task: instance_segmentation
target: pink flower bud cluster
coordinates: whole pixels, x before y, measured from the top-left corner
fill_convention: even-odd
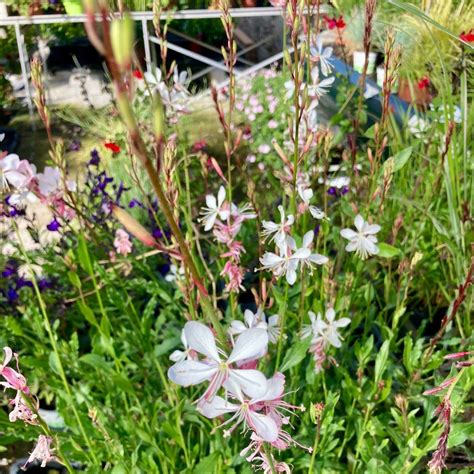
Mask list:
[[[255,218],[255,216],[250,205],[245,205],[240,208],[233,203],[226,200],[226,190],[222,185],[219,189],[217,197],[212,195],[206,195],[206,207],[203,208],[200,221],[204,224],[204,230],[208,231],[212,230],[215,238],[218,243],[223,244],[227,247],[226,251],[220,255],[227,260],[221,273],[227,279],[226,292],[238,292],[244,289],[242,282],[245,274],[245,270],[241,265],[241,255],[245,253],[245,249],[240,241],[236,240],[238,234],[244,221]]]
[[[0,376],[5,380],[0,383],[5,389],[16,390],[16,396],[9,401],[9,405],[13,408],[9,415],[10,423],[19,420],[31,425],[39,425],[38,408],[38,403],[31,393],[25,377],[20,373],[18,355],[12,351],[11,347],[3,347],[4,359],[0,366]],[[45,467],[48,462],[56,459],[51,450],[52,437],[40,435],[36,445],[22,469],[35,460],[41,461],[41,466]],[[13,358],[16,360],[16,370],[9,366]]]

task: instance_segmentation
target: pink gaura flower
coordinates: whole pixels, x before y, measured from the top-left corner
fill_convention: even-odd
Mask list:
[[[114,246],[118,254],[126,256],[132,252],[132,245],[129,234],[122,229],[117,229],[115,236],[114,242]]]
[[[0,382],[0,384],[6,388],[10,388],[28,394],[30,393],[29,387],[27,386],[27,382],[25,378],[19,371],[18,362],[18,357],[16,353],[15,355],[10,347],[4,347],[3,349],[5,354],[3,362],[0,366],[0,375],[4,378],[6,382]],[[17,371],[8,366],[13,356],[17,362]]]
[[[267,351],[268,337],[265,330],[259,329],[248,330],[237,339],[231,354],[227,357],[223,351],[218,349],[212,331],[204,324],[193,321],[185,323],[184,332],[189,348],[204,356],[204,360],[184,360],[173,365],[168,371],[168,376],[174,383],[186,387],[207,381],[211,382],[201,398],[210,402],[225,382],[234,391],[242,391],[250,397],[257,397],[263,395],[267,389],[267,381],[265,376],[257,370],[246,370],[234,368],[234,364],[238,364],[247,361],[263,357]]]
[[[222,254],[221,257],[224,258],[231,258],[236,262],[240,262],[241,255],[246,252],[241,242],[235,241],[231,241],[233,242],[228,243],[228,251]]]
[[[230,260],[226,262],[220,275],[228,277],[228,282],[225,289],[226,292],[238,292],[245,289],[243,285],[243,280],[245,272],[243,268],[233,261]]]
[[[57,459],[52,453],[51,445],[53,440],[50,436],[40,435],[37,442],[36,446],[26,462],[22,469],[25,469],[27,465],[31,463],[36,460],[41,461],[41,467],[46,467],[47,463],[52,461],[56,461]]]
[[[17,391],[17,395],[14,399],[10,400],[9,405],[13,406],[13,410],[10,412],[9,417],[10,422],[14,422],[18,420],[22,421],[28,424],[35,425],[39,425],[38,415],[31,410],[24,402],[21,391]]]
[[[278,126],[278,122],[276,120],[272,119],[268,122],[268,127],[271,129],[276,129]]]
[[[37,169],[26,160],[20,160],[18,155],[14,154],[10,154],[0,159],[0,191],[7,189],[11,186],[16,189],[20,189],[28,186],[31,181],[34,177]]]
[[[276,461],[273,455],[271,464],[265,453],[263,447],[264,440],[256,435],[256,434],[252,432],[250,444],[240,452],[240,456],[246,456],[249,451],[252,451],[250,455],[245,458],[249,462],[255,462],[254,467],[257,469],[263,470],[264,474],[272,474],[272,463],[277,473],[282,473],[291,474],[291,470],[287,463]]]
[[[271,149],[270,145],[266,144],[261,144],[258,148],[258,152],[262,154],[266,154],[270,153]]]
[[[278,437],[278,426],[271,416],[259,413],[253,409],[253,404],[252,400],[248,401],[242,398],[239,403],[232,403],[217,395],[212,401],[199,404],[199,411],[206,417],[211,419],[222,416],[229,413],[233,413],[233,416],[218,427],[232,425],[224,431],[224,436],[227,437],[242,423],[249,429],[253,431],[261,438],[265,441],[270,442],[276,441]]]

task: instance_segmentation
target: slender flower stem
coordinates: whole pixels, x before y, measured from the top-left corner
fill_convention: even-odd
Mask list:
[[[75,405],[70,386],[69,385],[60,356],[58,346],[47,313],[44,301],[42,297],[35,278],[32,279],[33,288],[39,303],[40,310],[43,317],[45,327],[48,334],[55,357],[55,361],[57,364],[57,368],[69,402],[70,407],[78,424],[79,429],[84,440],[89,449],[87,455],[90,455],[95,466],[99,466],[99,461],[95,454],[93,445],[85,429]],[[20,250],[31,271],[32,275],[35,273],[31,270],[31,262],[26,251],[25,251],[18,229],[16,229],[21,244],[20,246]]]
[[[312,452],[309,470],[308,469],[308,473],[313,473],[314,465],[315,462],[317,449],[319,444],[321,427],[321,418],[322,417],[318,416],[316,422],[317,426],[316,431]]]
[[[283,310],[281,313],[281,320],[279,340],[278,339],[277,355],[275,367],[275,371],[277,371],[279,367],[281,359],[281,355],[282,351],[286,319],[286,315],[288,304],[287,305],[289,285],[286,281],[285,286],[285,293],[283,305]]]
[[[271,445],[268,444],[270,443],[263,443],[263,446],[266,458],[267,458],[271,471],[272,474],[277,474],[277,472],[274,464],[273,457],[271,450]]]

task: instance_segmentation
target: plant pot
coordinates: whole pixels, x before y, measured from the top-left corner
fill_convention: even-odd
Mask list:
[[[257,0],[242,0],[241,3],[242,7],[245,8],[253,8],[257,7]]]
[[[383,84],[385,79],[385,70],[383,66],[379,67],[377,67],[376,72],[377,81],[377,85],[381,88],[383,88]],[[399,83],[397,78],[392,88],[391,93],[397,93],[399,88]]]
[[[366,57],[365,52],[361,51],[354,51],[353,56],[353,69],[357,72],[362,74]],[[375,65],[377,54],[372,52],[369,53],[367,72],[368,75],[373,74],[375,70]]]
[[[400,83],[398,94],[399,97],[406,102],[418,105],[424,107],[428,106],[432,101],[432,96],[428,88],[420,89],[416,83],[411,83],[407,79],[401,78]]]
[[[63,4],[67,14],[70,15],[79,15],[83,13],[83,7],[82,0],[63,0]]]

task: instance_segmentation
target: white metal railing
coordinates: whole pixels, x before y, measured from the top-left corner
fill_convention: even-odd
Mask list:
[[[40,15],[27,17],[19,16],[0,18],[0,27],[14,27],[15,31],[23,82],[25,87],[26,97],[30,115],[33,120],[34,110],[33,100],[29,83],[29,58],[25,46],[24,38],[21,32],[21,26],[70,23],[85,23],[87,19],[86,14],[76,15],[53,14],[55,15]],[[148,30],[148,22],[154,20],[154,14],[150,11],[144,12],[131,12],[131,19],[142,23],[144,49],[147,71],[152,69],[152,59],[150,43],[160,44],[160,40],[154,36],[150,36]],[[200,9],[202,10],[195,10],[164,11],[161,15],[162,19],[186,20],[197,19],[218,19],[222,15],[219,10]],[[214,69],[227,71],[222,63],[177,45],[167,42],[167,48],[206,64],[208,67],[193,76],[194,79]],[[251,18],[274,17],[282,16],[284,12],[282,8],[262,7],[258,8],[238,8],[230,9],[230,13],[233,18]],[[239,61],[250,67],[242,71],[236,71],[237,75],[247,75],[263,68],[282,57],[284,53],[279,53],[257,64],[252,64],[240,56],[270,40],[271,36],[238,52]],[[210,50],[215,50],[215,47],[193,38],[186,37],[191,41]],[[320,6],[320,13],[327,13],[327,7]],[[101,21],[99,14],[96,21]],[[112,15],[118,16],[119,12]]]

